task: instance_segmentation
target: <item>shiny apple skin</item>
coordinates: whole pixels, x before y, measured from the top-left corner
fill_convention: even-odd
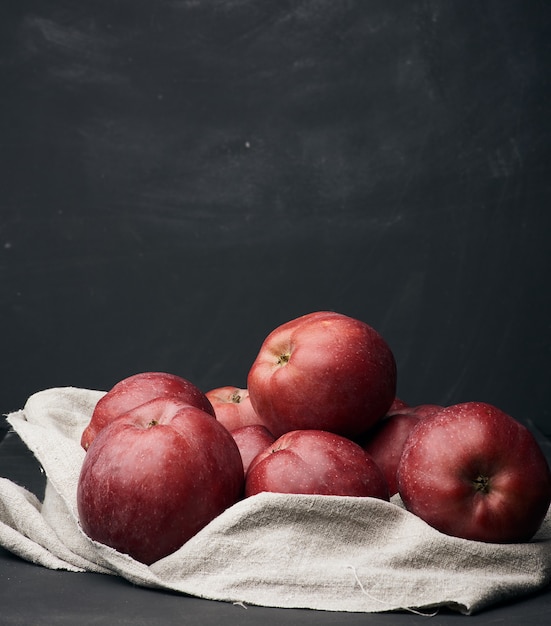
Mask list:
[[[540,527],[551,503],[551,477],[547,460],[533,435],[525,426],[493,405],[481,402],[467,402],[447,407],[434,415],[421,419],[407,440],[397,472],[398,489],[406,508],[443,533],[466,539],[496,543],[512,543],[529,541]]]
[[[245,483],[245,497],[264,492],[371,497],[389,500],[388,487],[381,470],[367,453],[359,445],[344,437],[324,431],[304,430],[289,432],[283,435],[264,451],[257,455],[250,464]]]
[[[163,372],[142,372],[123,379],[114,385],[98,402],[95,407],[89,423],[83,432],[81,439],[82,447],[87,450],[95,437],[104,427],[121,414],[148,401],[157,397],[175,397],[185,401],[190,405],[202,410],[214,416],[215,412],[210,402],[199,388],[188,380],[174,374]]]
[[[238,446],[242,458],[244,474],[246,474],[251,463],[254,458],[274,443],[275,437],[269,432],[267,428],[259,424],[249,424],[231,431],[231,434]]]
[[[242,462],[238,448],[230,433],[210,414],[184,404],[178,408],[174,398],[156,398],[129,411],[103,428],[89,447],[80,472],[77,493],[77,508],[82,529],[91,538],[148,565],[175,551],[213,519],[233,504],[242,496],[244,481]]]
[[[412,413],[420,418],[425,418],[430,416],[441,411],[445,406],[434,404],[421,404],[419,405],[413,406],[406,409],[402,412]]]
[[[362,447],[375,461],[382,471],[386,479],[390,495],[395,495],[398,491],[396,474],[404,446],[410,434],[419,421],[419,417],[413,414],[401,413],[396,413],[387,417],[376,425],[370,432],[362,443]]]
[[[390,407],[387,411],[386,415],[389,416],[393,414],[398,413],[406,412],[410,405],[405,401],[400,398],[395,397]]]
[[[262,424],[261,420],[252,406],[248,390],[234,386],[223,386],[207,391],[205,394],[213,406],[217,420],[225,426],[230,431],[249,425]]]
[[[322,311],[305,315],[279,326],[266,337],[249,371],[247,385],[253,407],[265,425],[276,437],[293,430],[315,429],[327,431],[353,438],[366,431],[386,414],[395,397],[397,373],[395,359],[389,346],[380,334],[366,323],[339,313]]]

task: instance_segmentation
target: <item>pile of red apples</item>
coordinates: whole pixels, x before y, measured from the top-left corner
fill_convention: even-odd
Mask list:
[[[546,458],[533,435],[526,427],[493,405],[472,401],[445,407],[432,404],[410,406],[396,397],[397,370],[392,350],[380,334],[365,322],[332,311],[310,313],[279,326],[266,337],[249,371],[246,388],[227,386],[204,392],[183,377],[163,372],[144,372],[120,381],[99,400],[80,441],[86,452],[78,483],[77,501],[80,524],[87,535],[148,565],[174,552],[223,511],[240,500],[262,492],[272,492],[387,499],[397,494],[406,508],[442,533],[475,541],[506,543],[529,541],[540,527],[551,503],[551,475]]]

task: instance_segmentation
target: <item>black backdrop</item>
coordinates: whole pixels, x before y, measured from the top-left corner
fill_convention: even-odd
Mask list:
[[[83,2],[7,0],[0,7],[0,412],[21,408],[29,394],[48,387],[69,385],[106,389],[125,376],[144,370],[166,370],[182,375],[204,388],[245,384],[246,374],[265,335],[280,323],[312,310],[331,309],[365,320],[383,333],[395,353],[399,373],[398,394],[412,404],[490,401],[519,418],[530,418],[551,435],[550,167],[549,78],[551,9],[549,3],[502,0],[471,2],[402,0],[194,1],[99,0]]]

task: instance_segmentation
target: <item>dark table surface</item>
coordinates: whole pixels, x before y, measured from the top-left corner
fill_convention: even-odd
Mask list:
[[[223,624],[227,626],[257,624],[337,625],[341,626],[377,624],[388,625],[415,624],[448,625],[464,622],[479,624],[504,624],[519,625],[548,623],[551,616],[551,587],[538,593],[514,599],[471,616],[465,616],[445,609],[430,617],[410,613],[360,614],[243,606],[184,596],[180,594],[138,587],[118,577],[88,573],[75,573],[51,570],[26,562],[0,547],[0,624],[12,625],[103,624],[115,625],[198,624],[205,626]],[[45,479],[37,462],[14,432],[0,431],[0,475],[23,485],[41,497],[44,487]],[[549,459],[551,443],[536,433]]]

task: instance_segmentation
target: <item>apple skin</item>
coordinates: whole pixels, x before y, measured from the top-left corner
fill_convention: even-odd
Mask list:
[[[408,408],[403,411],[409,413],[416,415],[420,418],[424,418],[439,412],[444,408],[442,405],[432,404],[422,404],[414,406]]]
[[[189,381],[179,376],[170,373],[160,372],[143,372],[128,377],[118,382],[97,402],[90,420],[81,437],[81,445],[86,451],[98,433],[115,418],[131,409],[157,397],[177,397],[185,402],[214,416],[215,412],[210,402],[199,388]]]
[[[420,418],[413,413],[395,413],[387,417],[376,425],[369,433],[361,444],[363,448],[374,460],[381,469],[387,482],[390,495],[398,493],[396,474],[405,443],[413,429],[418,423]]]
[[[251,402],[248,390],[233,386],[223,386],[207,391],[205,395],[211,403],[215,412],[216,418],[220,422],[230,431],[249,425],[262,424],[260,417],[256,414]]]
[[[244,474],[246,474],[251,462],[258,454],[266,449],[275,442],[275,438],[268,430],[265,426],[258,424],[249,424],[236,429],[230,432],[236,443],[241,454],[243,464]]]
[[[156,398],[121,415],[102,430],[90,445],[80,472],[77,491],[77,508],[82,529],[91,538],[127,554],[148,565],[175,551],[213,519],[237,501],[242,496],[244,480],[241,458],[237,445],[230,434],[212,415],[171,398]]]
[[[408,403],[397,397],[395,397],[390,407],[387,411],[386,415],[389,416],[398,413],[406,412],[406,411],[410,406]]]
[[[309,430],[289,431],[281,436],[270,446],[254,458],[249,467],[245,482],[245,496],[249,497],[262,492],[268,492],[373,497],[389,501],[388,487],[382,472],[375,462],[359,445],[344,437],[327,431]]]
[[[421,419],[410,435],[405,445],[397,472],[398,490],[406,508],[442,533],[466,539],[495,543],[512,543],[529,541],[540,527],[551,503],[551,475],[547,461],[535,438],[526,427],[493,405],[481,402],[466,402],[446,407],[434,415]]]
[[[419,417],[426,417],[440,411],[445,406],[434,404],[428,404],[410,405],[397,398],[396,398],[386,415],[389,416],[396,414],[413,414]]]
[[[247,385],[253,407],[266,427],[277,437],[289,431],[310,429],[327,431],[353,438],[366,431],[386,414],[395,397],[397,372],[394,356],[389,346],[379,333],[366,323],[336,312],[321,311],[302,316],[277,327],[266,337],[248,373]]]

